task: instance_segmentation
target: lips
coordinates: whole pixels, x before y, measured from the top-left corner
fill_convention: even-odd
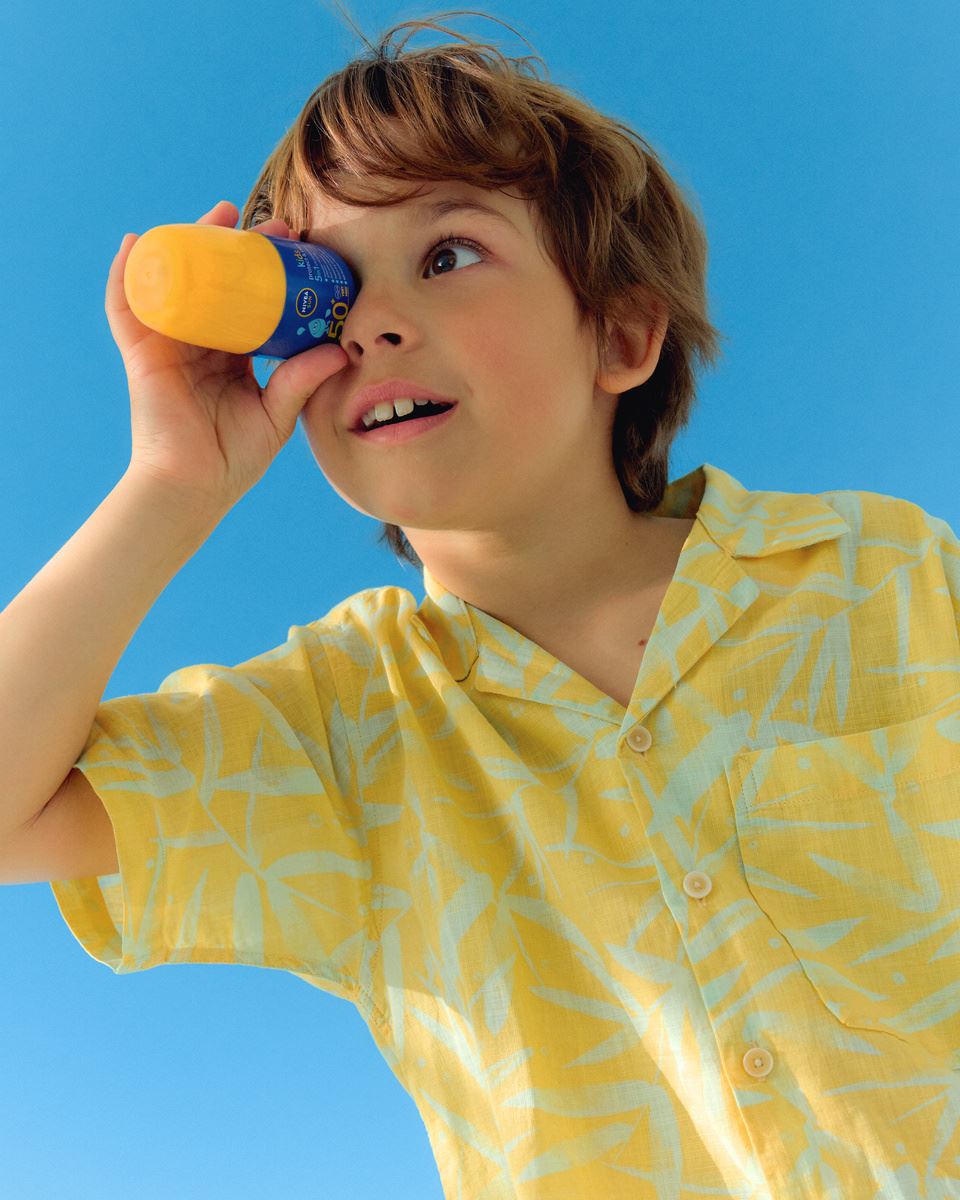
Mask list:
[[[434,415],[385,425],[373,426],[369,429],[363,426],[352,431],[358,437],[370,444],[388,443],[392,444],[404,442],[417,437],[450,420],[457,406],[455,404]]]
[[[438,415],[438,411],[445,411],[455,406],[451,404],[431,401],[415,401],[413,412],[408,414],[403,418],[398,418],[395,412],[387,420],[390,424],[407,423],[417,420],[424,420],[431,416]],[[364,432],[374,428],[383,427],[386,423],[375,419],[375,423],[368,426],[362,418],[360,423],[357,427],[357,431]]]
[[[362,416],[379,403],[392,403],[399,398],[424,399],[436,404],[456,405],[457,401],[451,397],[436,393],[409,379],[395,378],[366,386],[355,393],[348,402],[346,417],[348,428],[352,431],[364,431]]]

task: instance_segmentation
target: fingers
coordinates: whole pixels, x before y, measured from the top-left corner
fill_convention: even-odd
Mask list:
[[[231,201],[221,200],[198,220],[196,224],[216,224],[231,227],[235,227],[239,218],[239,212],[236,206]]]
[[[253,227],[253,231],[259,233],[286,239],[299,240],[299,234],[293,234],[286,223],[282,220],[278,218],[270,218],[265,221]]]
[[[326,343],[296,355],[285,361],[272,373],[263,396],[265,406],[281,439],[285,441],[293,432],[299,414],[319,387],[349,362],[348,356],[338,344]]]
[[[235,228],[239,219],[239,210],[231,201],[221,200],[196,223],[224,225]],[[292,233],[286,222],[276,217],[271,217],[253,226],[253,231],[289,239],[299,240],[299,234]]]
[[[126,339],[142,327],[129,309],[123,283],[125,265],[130,252],[138,239],[138,234],[126,233],[109,269],[105,293],[104,308],[115,340]]]

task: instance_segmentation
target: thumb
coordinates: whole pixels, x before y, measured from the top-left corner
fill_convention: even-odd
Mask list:
[[[326,343],[293,356],[280,364],[272,374],[263,393],[263,403],[281,439],[286,442],[292,434],[301,411],[317,389],[348,362],[348,356],[338,343]]]

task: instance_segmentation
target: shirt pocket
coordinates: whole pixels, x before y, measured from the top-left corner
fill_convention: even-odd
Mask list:
[[[791,948],[824,1005],[845,1025],[888,1032],[906,1041],[921,1043],[960,1069],[960,715],[925,716],[880,729],[740,753],[726,766],[747,885],[755,900]]]

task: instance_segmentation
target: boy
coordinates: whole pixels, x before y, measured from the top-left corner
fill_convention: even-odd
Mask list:
[[[956,1122],[960,1033],[953,955],[960,887],[949,857],[959,780],[958,543],[949,527],[908,502],[865,492],[753,493],[709,463],[667,487],[669,447],[693,404],[693,355],[710,362],[719,336],[705,317],[705,242],[697,220],[652,150],[564,91],[456,45],[386,60],[387,34],[373,61],[352,63],[317,93],[266,165],[243,213],[243,227],[316,239],[345,256],[361,286],[339,342],[287,360],[260,390],[245,359],[176,344],[137,325],[121,292],[126,239],[108,280],[107,312],[131,382],[132,462],[118,489],[0,617],[0,754],[7,767],[0,878],[50,880],[63,916],[89,953],[119,973],[175,962],[230,962],[284,969],[355,1004],[422,1116],[450,1200],[676,1197],[934,1197],[960,1178]],[[156,596],[285,445],[300,416],[317,464],[345,502],[385,524],[391,547],[424,569],[424,601],[397,587],[366,589],[290,635],[285,644],[236,667],[201,665],[174,672],[155,694],[100,701],[113,666]],[[394,380],[403,438],[370,437],[362,417],[390,418],[369,388]],[[452,403],[444,420],[416,429],[418,389]],[[203,221],[234,226],[235,209],[220,204]],[[46,731],[39,759],[23,751],[34,728]]]

